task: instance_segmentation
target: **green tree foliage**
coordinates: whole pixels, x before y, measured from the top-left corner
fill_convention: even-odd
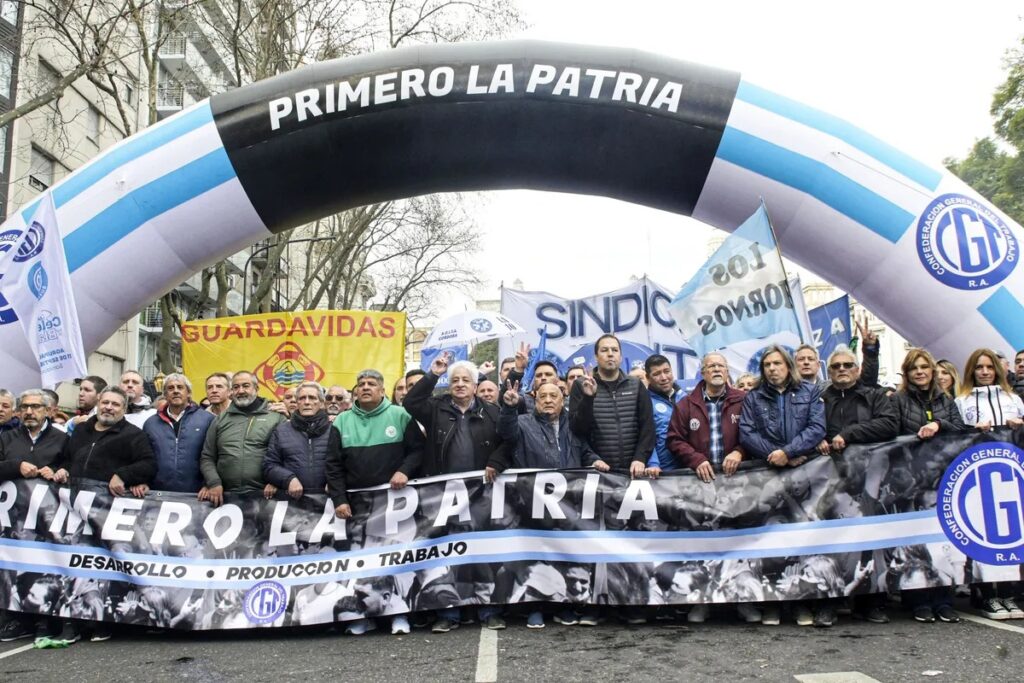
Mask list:
[[[1024,45],[1007,54],[1007,77],[994,94],[990,111],[994,119],[996,139],[987,137],[978,140],[964,159],[947,158],[944,163],[947,168],[1020,224],[1024,224]]]
[[[486,362],[490,362],[497,365],[498,359],[498,348],[499,340],[494,339],[477,344],[473,349],[470,355],[470,360],[479,366]]]
[[[1020,224],[1024,224],[1024,159],[1019,152],[1009,153],[1001,150],[997,142],[987,137],[977,141],[967,156],[963,160],[949,159],[944,160],[946,168],[956,175]]]

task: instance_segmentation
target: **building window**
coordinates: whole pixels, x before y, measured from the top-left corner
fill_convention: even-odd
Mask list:
[[[4,169],[4,161],[6,157],[7,145],[7,135],[8,127],[6,126],[0,128],[0,174],[2,174]]]
[[[129,78],[125,80],[124,91],[123,89],[124,95],[123,101],[130,106],[134,106],[135,98],[135,91],[136,85],[134,79]]]
[[[101,130],[101,119],[100,112],[94,107],[90,105],[87,109],[86,134],[91,141],[98,144]]]
[[[59,72],[42,59],[39,59],[37,71],[37,94],[42,94],[50,91],[58,86],[61,76]],[[51,108],[57,110],[57,101],[61,95],[59,95],[48,103]]]
[[[14,0],[3,0],[0,3],[0,18],[12,25],[16,27],[18,20],[18,3]]]
[[[35,147],[33,147],[31,153],[31,157],[29,173],[29,182],[30,186],[39,191],[44,191],[53,184],[55,165],[54,159]]]
[[[0,96],[9,99],[11,91],[13,67],[14,61],[14,53],[6,49],[0,48]]]

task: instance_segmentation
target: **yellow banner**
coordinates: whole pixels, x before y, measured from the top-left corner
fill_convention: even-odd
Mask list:
[[[197,403],[205,394],[205,378],[215,372],[233,373],[240,370],[250,370],[256,375],[263,389],[260,394],[271,399],[280,399],[288,388],[306,381],[315,381],[326,387],[336,384],[351,389],[358,373],[368,367],[382,372],[388,390],[404,371],[405,313],[392,312],[352,311],[302,311],[230,317],[186,322],[182,330],[182,348],[184,372],[192,382]]]

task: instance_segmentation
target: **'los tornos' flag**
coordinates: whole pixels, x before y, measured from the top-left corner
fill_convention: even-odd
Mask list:
[[[798,312],[803,305],[794,303],[794,296],[801,296],[799,289],[792,291],[771,229],[767,212],[763,204],[716,251],[674,298],[668,308],[684,337],[699,356],[711,351],[754,340],[779,341],[780,336],[789,338],[798,344],[805,335]]]

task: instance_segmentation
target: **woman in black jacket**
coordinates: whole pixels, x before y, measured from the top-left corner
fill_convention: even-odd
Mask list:
[[[899,435],[915,434],[922,439],[928,439],[939,433],[954,433],[966,430],[959,410],[953,398],[939,387],[936,361],[927,350],[913,347],[907,354],[901,368],[903,380],[894,397],[899,416]]]
[[[915,435],[921,439],[929,439],[940,433],[953,433],[967,430],[953,398],[943,390],[938,381],[938,370],[935,360],[927,350],[913,347],[907,354],[901,367],[903,380],[899,389],[893,397],[898,410],[900,435]],[[938,586],[901,591],[904,603],[912,608],[915,620],[929,624],[937,620],[946,623],[956,623],[961,620],[952,605],[953,586]]]

